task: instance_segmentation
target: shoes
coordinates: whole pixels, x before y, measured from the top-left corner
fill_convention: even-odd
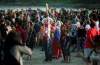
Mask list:
[[[63,60],[60,62],[64,63],[67,61]]]
[[[70,63],[70,61],[64,60],[60,61],[63,63]]]
[[[79,52],[78,53],[76,56],[76,57],[81,58],[84,56],[83,53]]]
[[[45,59],[43,62],[47,62],[49,61]]]
[[[71,52],[75,52],[75,49],[72,49]]]
[[[28,56],[28,59],[31,60],[32,60],[32,56]]]
[[[51,63],[52,61],[53,60],[49,60],[48,63]]]
[[[44,51],[44,49],[41,49],[41,51]]]
[[[60,57],[62,57],[62,55],[57,56]]]
[[[54,59],[58,59],[58,57],[51,57]]]
[[[42,62],[46,63],[44,62],[50,62],[48,63],[52,62],[52,60],[48,60],[46,59]]]
[[[52,59],[51,59],[47,61],[52,61]]]

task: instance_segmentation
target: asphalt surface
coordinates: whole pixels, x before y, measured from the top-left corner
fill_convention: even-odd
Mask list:
[[[30,60],[29,60],[27,55],[23,55],[23,59],[24,65],[85,65],[85,62],[81,59],[77,57],[76,56],[76,52],[74,52],[72,53],[71,51],[71,63],[64,63],[60,62],[63,60],[63,57],[62,57],[58,59],[53,59],[52,62],[48,62],[44,63],[43,60],[45,59],[44,52],[45,51],[39,51],[42,49],[38,48],[35,48],[33,51],[32,59]]]

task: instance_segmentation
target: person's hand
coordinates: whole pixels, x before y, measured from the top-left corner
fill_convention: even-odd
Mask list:
[[[21,38],[20,41],[21,46],[23,43]]]
[[[66,46],[66,49],[68,49],[68,46]]]
[[[36,45],[38,41],[37,38],[38,37],[35,37],[35,41]]]
[[[62,39],[66,38],[65,37],[64,35]]]

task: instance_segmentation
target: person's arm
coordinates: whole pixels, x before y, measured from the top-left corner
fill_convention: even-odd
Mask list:
[[[48,12],[49,8],[47,2],[46,5],[46,12]]]
[[[34,38],[34,42],[37,44],[38,41],[37,36]]]
[[[19,52],[24,53],[28,55],[32,55],[32,50],[26,46],[22,46],[18,45],[16,46]]]
[[[99,29],[99,22],[96,22],[96,29],[100,30]]]
[[[45,18],[42,20],[42,24],[44,24]]]
[[[90,37],[89,40],[89,41],[94,47],[93,41]]]
[[[66,48],[67,50],[70,44],[70,42],[68,42]]]
[[[70,37],[68,37],[68,40],[66,48],[68,49],[68,48],[70,44]]]
[[[33,29],[34,41],[37,45],[38,40],[37,37],[35,29],[34,31]]]
[[[54,21],[51,17],[50,19],[50,22],[51,24],[55,22]]]
[[[89,35],[89,41],[92,46],[94,46],[91,33],[87,34]]]
[[[86,29],[84,28],[85,29],[84,33],[85,31],[85,39],[86,37]]]

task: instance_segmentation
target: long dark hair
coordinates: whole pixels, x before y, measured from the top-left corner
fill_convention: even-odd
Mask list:
[[[9,32],[5,40],[4,45],[4,65],[20,65],[20,64],[16,59],[11,53],[11,50],[14,45],[20,45],[20,41],[21,39],[20,34],[16,31],[13,31]]]
[[[4,43],[4,47],[8,49],[12,48],[12,46],[17,45],[21,45],[20,39],[21,40],[20,34],[16,31],[13,31],[9,32],[9,33],[6,38]]]

